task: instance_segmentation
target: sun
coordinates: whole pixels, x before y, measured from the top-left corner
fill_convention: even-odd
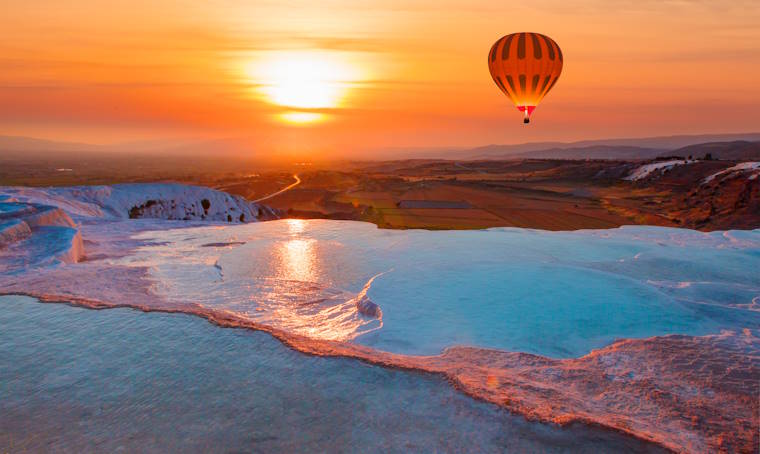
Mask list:
[[[288,111],[276,115],[278,119],[286,123],[299,124],[315,123],[318,122],[323,121],[329,117],[325,114],[317,112]]]
[[[319,121],[325,118],[325,113],[307,112],[314,109],[334,109],[342,106],[349,91],[360,77],[360,70],[339,52],[312,50],[305,51],[273,51],[263,52],[246,68],[246,72],[259,93],[268,103],[289,108],[294,110],[277,114],[282,121],[295,123]]]
[[[337,107],[346,89],[345,85],[350,77],[350,71],[343,63],[330,58],[326,55],[321,55],[313,53],[282,53],[272,56],[263,62],[260,70],[261,80],[260,90],[272,103],[283,106],[299,108],[330,108]]]

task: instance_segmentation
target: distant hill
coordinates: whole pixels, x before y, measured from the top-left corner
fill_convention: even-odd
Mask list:
[[[102,146],[83,143],[55,141],[19,136],[0,136],[0,152],[6,153],[15,152],[91,152],[98,151]]]
[[[49,140],[26,137],[10,136],[0,136],[0,160],[27,161],[31,159],[62,160],[77,160],[86,159],[90,160],[135,159],[145,157],[152,159],[204,159],[217,160],[221,157],[266,162],[271,159],[269,155],[258,152],[249,145],[250,141],[245,139],[187,140],[163,140],[143,141],[108,144],[92,144]]]
[[[44,155],[58,153],[88,154],[93,153],[112,153],[131,154],[154,153],[167,156],[202,156],[212,151],[216,154],[230,154],[243,150],[249,150],[250,148],[243,139],[228,139],[197,141],[170,141],[166,140],[144,141],[100,145],[74,142],[56,141],[26,137],[14,136],[0,136],[0,152],[14,154],[21,154],[28,153]]]
[[[728,142],[715,142],[692,145],[673,150],[660,155],[687,157],[692,156],[696,158],[701,158],[709,153],[713,159],[726,160],[760,160],[760,141],[753,142],[749,141],[732,141]]]
[[[641,138],[590,140],[566,143],[562,142],[539,142],[504,145],[490,145],[468,149],[409,149],[377,150],[371,154],[374,160],[403,159],[495,160],[522,158],[570,159],[609,159],[646,160],[662,155],[676,154],[703,156],[706,151],[699,148],[685,150],[689,147],[701,147],[708,143],[716,143],[715,159],[755,159],[760,133],[738,133],[731,134],[687,135]],[[58,157],[68,156],[80,159],[89,153],[103,157],[118,154],[125,156],[147,154],[153,157],[197,157],[244,156],[248,159],[270,160],[274,155],[261,152],[250,145],[256,143],[255,138],[233,138],[209,140],[160,140],[101,145],[46,140],[28,137],[0,136],[0,159],[28,159],[33,156]]]
[[[491,145],[463,150],[448,150],[444,152],[438,151],[436,157],[444,159],[464,159],[468,160],[487,159],[506,159],[532,157],[539,158],[586,159],[649,159],[683,147],[711,142],[760,141],[760,133],[738,133],[729,134],[686,135],[640,138],[590,140],[566,143],[560,142],[542,142],[507,145]],[[419,156],[433,157],[436,152],[419,153]]]
[[[665,150],[657,148],[648,148],[632,146],[596,145],[592,146],[575,148],[555,148],[525,152],[519,153],[510,157],[530,158],[553,159],[611,159],[630,160],[651,159],[663,154]]]

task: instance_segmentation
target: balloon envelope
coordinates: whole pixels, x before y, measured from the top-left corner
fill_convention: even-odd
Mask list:
[[[556,42],[547,36],[538,33],[525,32],[506,35],[495,42],[491,48],[488,58],[489,70],[494,81],[501,91],[510,98],[517,108],[524,113],[525,123],[529,122],[530,116],[535,108],[554,85],[560,76],[563,65],[563,57],[560,49]]]

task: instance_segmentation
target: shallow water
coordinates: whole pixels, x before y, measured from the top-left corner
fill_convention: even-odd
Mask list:
[[[578,357],[619,338],[644,337],[672,333],[701,335],[728,329],[760,327],[757,303],[760,292],[760,231],[703,233],[687,230],[652,227],[631,227],[598,231],[550,232],[525,229],[493,229],[482,231],[388,231],[360,222],[287,220],[249,225],[168,230],[143,233],[140,238],[153,243],[118,263],[150,267],[155,291],[175,303],[193,303],[234,312],[261,323],[316,337],[351,341],[388,351],[416,354],[434,354],[451,345],[466,344],[559,357]],[[382,310],[382,319],[364,316],[356,308],[357,294],[376,275],[366,294]]]
[[[139,451],[144,452],[308,452],[328,450],[332,452],[648,452],[658,448],[603,430],[577,426],[565,428],[529,422],[492,405],[463,396],[437,376],[386,369],[346,359],[314,357],[294,352],[263,332],[218,328],[197,317],[175,314],[143,313],[127,309],[91,310],[56,304],[41,304],[28,297],[2,296],[0,306],[0,451],[25,452]]]

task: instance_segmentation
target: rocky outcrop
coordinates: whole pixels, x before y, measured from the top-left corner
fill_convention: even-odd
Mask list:
[[[87,186],[52,188],[26,188],[20,187],[0,188],[7,196],[23,202],[41,204],[57,207],[76,217],[89,217],[125,219],[130,218],[148,218],[172,220],[203,220],[234,223],[252,222],[278,218],[276,211],[266,206],[250,202],[244,198],[205,187],[172,183],[137,183],[108,186]]]
[[[26,268],[62,263],[76,263],[84,257],[84,244],[79,227],[66,212],[58,207],[18,202],[1,202],[0,207],[0,270],[10,273]]]
[[[76,224],[62,209],[49,206],[42,206],[36,205],[35,210],[22,218],[31,228],[43,226],[56,226],[76,228]]]
[[[4,247],[22,240],[31,235],[31,229],[27,223],[18,219],[0,222],[0,248]]]

